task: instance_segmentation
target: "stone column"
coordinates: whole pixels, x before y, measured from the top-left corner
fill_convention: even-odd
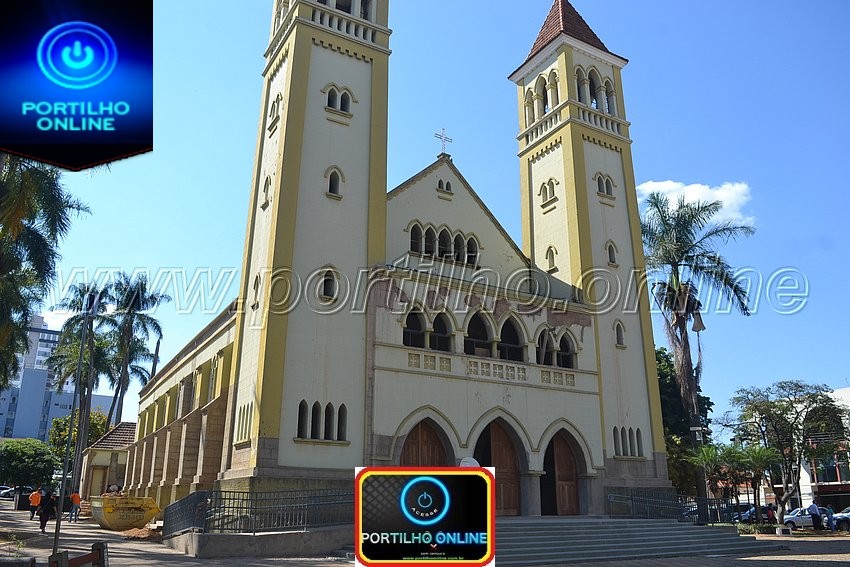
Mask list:
[[[581,91],[581,97],[584,102],[587,106],[591,106],[590,89],[589,87],[591,82],[587,79],[583,79],[581,82],[579,87]]]
[[[192,490],[202,490],[211,488],[222,469],[222,449],[225,442],[225,427],[226,421],[225,410],[227,406],[224,400],[220,398],[205,408],[199,423],[199,438],[200,442],[197,459],[196,473],[192,481]]]
[[[604,86],[599,86],[596,91],[597,106],[597,110],[603,113],[606,111],[605,108],[607,105],[607,98],[605,88]]]
[[[540,477],[545,474],[545,471],[530,471],[523,471],[520,475],[520,508],[521,506],[520,515],[525,516],[541,516]]]

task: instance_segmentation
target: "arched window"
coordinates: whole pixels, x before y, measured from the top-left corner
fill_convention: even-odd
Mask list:
[[[614,447],[615,456],[621,456],[621,446],[619,433],[618,428],[616,425],[613,429],[613,433]]]
[[[537,339],[537,363],[539,364],[552,366],[554,362],[554,355],[555,353],[553,341],[549,331],[544,330]]]
[[[629,456],[637,456],[636,447],[635,436],[633,428],[629,428],[628,432],[629,438]]]
[[[585,85],[586,77],[583,70],[580,68],[576,68],[576,85],[578,100],[581,103],[586,104],[587,102],[585,94]]]
[[[403,344],[408,347],[425,348],[425,335],[424,318],[421,312],[417,310],[412,310],[407,316],[403,333]]]
[[[459,263],[463,263],[465,258],[465,241],[462,235],[459,234],[454,237],[454,260]]]
[[[329,176],[328,187],[328,193],[335,195],[339,195],[340,191],[340,174],[336,171],[332,171]]]
[[[470,238],[467,240],[466,253],[466,263],[472,265],[477,265],[478,261],[478,244],[474,238]]]
[[[624,427],[620,429],[620,436],[622,455],[624,456],[628,456],[628,436],[627,431]]]
[[[613,183],[610,178],[606,178],[605,183],[605,194],[608,196],[613,196]]]
[[[503,324],[500,334],[500,340],[498,344],[499,359],[523,362],[524,358],[525,345],[516,324],[510,317]]]
[[[441,191],[445,190],[444,182],[441,178],[438,182],[438,190],[442,190]]]
[[[613,244],[614,243],[609,243],[607,247],[608,259],[609,264],[616,264],[616,250]]]
[[[414,225],[411,229],[410,236],[410,251],[412,252],[421,253],[422,249],[422,230],[418,225]]]
[[[538,120],[543,117],[548,110],[548,96],[546,90],[546,79],[542,76],[537,79],[535,86],[535,118]]]
[[[601,89],[602,89],[601,82],[598,74],[595,70],[591,70],[588,75],[589,80],[590,98],[590,106],[603,112],[605,103],[601,99],[604,95]]]
[[[549,75],[548,87],[549,97],[549,101],[552,107],[556,107],[559,103],[558,82],[557,72],[554,70],[552,70]]]
[[[548,191],[548,195],[549,199],[553,199],[555,196],[555,181],[550,179],[551,180],[547,183]]]
[[[351,107],[351,97],[349,93],[343,92],[340,98],[340,110],[343,112],[350,113]]]
[[[320,292],[323,299],[334,299],[336,296],[337,288],[335,274],[329,270],[323,274],[321,289]]]
[[[557,356],[557,366],[564,368],[576,368],[576,351],[569,337],[565,334],[560,340],[559,349]]]
[[[554,248],[550,246],[547,250],[546,253],[547,270],[551,272],[552,271],[557,269],[556,264],[556,252]]]
[[[616,106],[616,99],[614,90],[612,85],[610,81],[606,81],[604,87],[605,85],[606,105],[607,113],[611,115],[615,116],[617,115]]]
[[[436,253],[436,233],[433,228],[429,227],[425,232],[424,245],[424,254],[433,256]]]
[[[338,94],[335,88],[331,88],[327,94],[327,107],[335,109],[339,108],[338,107]]]
[[[352,11],[352,0],[336,0],[336,9],[340,10],[351,15]]]
[[[338,410],[337,431],[337,441],[347,441],[347,408],[343,403]]]
[[[272,184],[271,179],[268,175],[264,181],[263,190],[263,195],[261,204],[261,208],[266,209],[270,203],[271,187]]]
[[[449,193],[453,192],[452,191],[452,186],[450,182],[448,180],[445,185],[445,191]]]
[[[434,320],[433,330],[430,334],[430,349],[448,352],[452,352],[452,335],[451,326],[446,315],[440,312]]]
[[[644,455],[643,443],[642,438],[642,434],[640,428],[636,429],[637,452],[637,456],[643,457]]]
[[[599,175],[597,178],[597,189],[598,193],[603,194],[605,194],[605,181],[603,176]]]
[[[330,403],[328,403],[325,408],[324,419],[324,440],[334,440],[334,425],[335,413],[334,406]]]
[[[526,93],[525,104],[525,108],[526,128],[530,127],[535,121],[534,110],[534,97],[533,93],[530,88]]]
[[[261,281],[261,276],[258,274],[256,274],[253,283],[253,293],[254,295],[252,305],[251,305],[253,309],[257,309],[259,306],[260,293]]]
[[[470,321],[464,342],[464,354],[487,357],[492,356],[490,331],[486,322],[480,313],[476,313],[472,317]]]
[[[312,405],[311,422],[311,428],[310,439],[321,439],[321,427],[322,415],[321,417],[322,409],[321,404],[317,401]]]
[[[362,0],[360,17],[365,20],[372,20],[372,13],[371,9],[372,5],[372,0]]]
[[[440,230],[438,241],[438,254],[440,258],[452,258],[452,239],[450,234],[447,229]]]
[[[615,330],[616,344],[618,346],[625,346],[624,337],[624,328],[621,322],[617,322],[615,326]]]
[[[301,400],[301,402],[298,406],[298,439],[307,439],[307,421],[308,417],[307,414],[310,410],[307,406],[307,400]]]

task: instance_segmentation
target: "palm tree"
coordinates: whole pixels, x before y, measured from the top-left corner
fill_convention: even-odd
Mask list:
[[[120,398],[124,396],[119,386],[123,365],[123,352],[120,347],[119,332],[111,332],[112,356],[110,363],[110,369],[107,375],[114,392],[107,419],[107,424],[111,423],[114,414],[116,425],[121,419],[121,413],[114,413]],[[148,383],[150,376],[150,371],[139,363],[151,362],[154,357],[147,347],[146,341],[138,337],[133,337],[129,350],[128,381],[134,379],[144,386]]]
[[[114,404],[115,412],[114,416],[116,425],[120,421],[123,409],[123,401],[130,382],[132,366],[146,357],[136,344],[136,340],[141,340],[146,345],[152,334],[158,338],[162,338],[162,329],[158,321],[148,313],[160,305],[171,300],[170,296],[149,290],[147,276],[139,273],[134,279],[126,273],[119,273],[110,287],[110,300],[115,306],[115,310],[104,324],[118,332],[118,353],[120,357],[120,368]],[[114,414],[110,410],[110,423]],[[137,379],[143,376],[134,372]],[[150,354],[145,345],[144,351]]]
[[[89,212],[86,206],[66,193],[60,182],[60,173],[58,169],[20,157],[0,153],[0,388],[7,386],[9,380],[19,369],[15,354],[28,350],[27,331],[33,312],[55,277],[55,264],[59,257],[58,244],[70,228],[73,213]]]
[[[717,251],[718,245],[755,233],[752,227],[731,222],[712,222],[723,206],[720,201],[686,203],[684,197],[680,197],[675,207],[671,207],[668,199],[660,193],[653,193],[647,198],[645,215],[641,222],[642,235],[646,256],[647,271],[661,274],[664,279],[653,284],[652,292],[664,319],[664,326],[674,357],[675,376],[682,404],[687,414],[692,432],[702,427],[698,403],[702,363],[699,333],[705,329],[701,315],[702,305],[698,298],[698,282],[723,294],[743,315],[749,315],[747,291],[736,279],[732,268]],[[697,333],[697,360],[694,364],[688,326],[688,322],[693,322],[692,330]],[[704,483],[697,482],[701,496],[704,491]],[[692,441],[696,446],[696,432]]]
[[[779,453],[776,449],[759,445],[748,445],[743,452],[744,462],[748,467],[750,471],[751,486],[754,490],[757,521],[761,523],[760,491],[762,483],[767,471],[781,462],[781,457]]]

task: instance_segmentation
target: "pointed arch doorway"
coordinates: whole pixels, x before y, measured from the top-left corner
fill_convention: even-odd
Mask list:
[[[495,420],[488,425],[481,434],[475,446],[474,457],[483,467],[496,467],[496,515],[509,516],[520,514],[520,477],[519,460],[515,445],[504,425],[500,424],[499,420]]]
[[[561,430],[552,438],[547,447],[544,457],[544,469],[546,474],[541,478],[541,514],[546,515],[578,515],[580,511],[578,469],[579,471],[579,461],[576,455],[576,444],[565,430]]]
[[[447,451],[439,433],[431,421],[426,419],[418,423],[408,434],[405,439],[400,459],[400,466],[406,466],[439,467],[450,466]]]

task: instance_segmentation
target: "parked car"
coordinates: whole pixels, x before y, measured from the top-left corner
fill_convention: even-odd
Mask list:
[[[835,523],[836,529],[843,531],[850,531],[850,506],[838,512],[836,512],[833,517]]]
[[[750,508],[738,513],[733,514],[733,523],[751,523],[757,521],[756,506],[751,506]],[[766,521],[767,517],[767,506],[761,506],[761,515],[762,521]]]
[[[4,485],[0,485],[0,494],[1,494],[7,490],[11,487]]]
[[[813,522],[807,508],[797,508],[790,513],[785,515],[784,520],[784,525],[793,529],[804,527],[813,527]],[[827,510],[825,507],[819,507],[822,517],[825,521]]]
[[[13,499],[15,494],[16,490],[20,489],[21,492],[28,493],[32,492],[33,488],[29,486],[24,486],[22,487],[7,487],[0,491],[0,498]]]

